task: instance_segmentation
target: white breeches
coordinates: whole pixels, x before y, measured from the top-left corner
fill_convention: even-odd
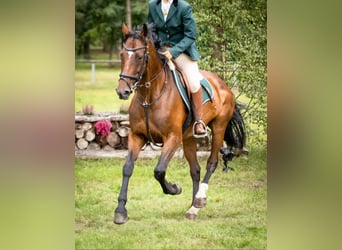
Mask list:
[[[200,87],[200,82],[203,78],[203,77],[199,70],[198,66],[197,61],[193,61],[189,56],[184,53],[181,53],[175,60],[175,61],[177,65],[185,74],[189,82],[190,86],[190,91],[193,93],[198,91]]]

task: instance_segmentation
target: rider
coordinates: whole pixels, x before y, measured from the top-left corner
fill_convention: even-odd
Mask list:
[[[199,53],[195,43],[196,39],[196,25],[190,4],[183,0],[150,0],[149,5],[148,22],[156,25],[158,35],[161,40],[161,46],[165,46],[169,48],[164,52],[160,52],[169,60],[174,59],[177,65],[185,74],[189,81],[195,118],[194,129],[194,137],[204,137],[206,134],[206,126],[202,119],[202,92],[200,82],[204,80],[199,70],[197,62],[199,59]]]

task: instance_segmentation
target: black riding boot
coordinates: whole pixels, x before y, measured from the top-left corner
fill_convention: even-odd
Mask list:
[[[201,120],[202,118],[202,89],[200,88],[197,92],[191,93],[192,97],[193,110],[195,121],[193,127],[193,136],[196,138],[202,138],[206,136],[207,136],[207,132],[205,123]]]

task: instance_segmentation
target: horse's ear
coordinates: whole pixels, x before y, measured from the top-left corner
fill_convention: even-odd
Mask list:
[[[122,23],[122,31],[124,35],[127,35],[129,32],[129,30],[126,24],[124,23]]]
[[[147,37],[148,33],[148,28],[146,24],[143,24],[143,27],[142,27],[140,35],[143,37]]]

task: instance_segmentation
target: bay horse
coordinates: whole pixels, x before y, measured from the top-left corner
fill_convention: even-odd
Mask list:
[[[168,165],[175,152],[182,144],[185,157],[189,164],[193,187],[192,202],[190,208],[186,213],[185,217],[189,219],[195,219],[200,209],[206,205],[206,195],[209,180],[218,165],[218,152],[225,154],[224,161],[231,160],[234,156],[238,156],[245,145],[246,137],[244,123],[238,107],[235,103],[235,99],[230,89],[223,80],[213,73],[205,71],[200,71],[213,87],[214,98],[203,105],[203,120],[211,130],[212,139],[211,150],[207,163],[205,175],[200,185],[200,167],[197,157],[197,139],[193,137],[191,125],[184,129],[183,125],[188,117],[188,113],[174,82],[173,75],[163,57],[158,53],[155,39],[155,35],[149,25],[144,24],[140,31],[130,31],[123,22],[122,29],[124,36],[123,47],[120,53],[121,59],[121,70],[120,77],[116,91],[120,99],[128,99],[131,93],[135,92],[129,107],[129,120],[131,129],[128,138],[128,155],[122,170],[122,183],[117,206],[114,213],[114,223],[121,224],[127,222],[128,218],[126,207],[128,183],[134,168],[134,164],[138,157],[139,153],[146,143],[162,144],[161,156],[154,170],[154,176],[160,184],[164,194],[176,195],[180,194],[182,190],[179,184],[168,182],[165,177]],[[229,149],[222,147],[224,139]]]

